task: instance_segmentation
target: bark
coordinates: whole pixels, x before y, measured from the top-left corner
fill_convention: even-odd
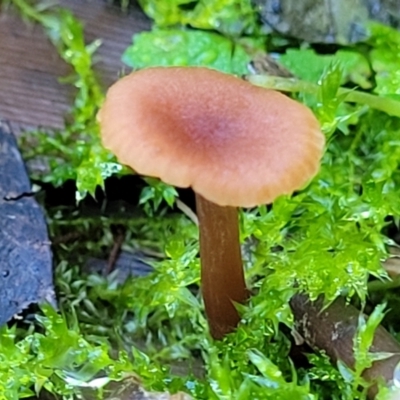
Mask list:
[[[315,349],[324,350],[335,364],[339,359],[351,368],[354,367],[353,339],[357,329],[360,311],[351,305],[346,305],[344,299],[340,298],[327,308],[323,310],[323,299],[321,298],[315,302],[311,302],[306,295],[298,294],[293,297],[290,303],[295,319],[295,325],[296,329],[304,339],[306,343]],[[369,381],[375,381],[376,379],[383,378],[389,386],[393,383],[394,373],[396,367],[400,360],[400,345],[381,325],[376,329],[374,340],[369,352],[373,353],[382,352],[394,354],[392,356],[383,360],[374,362],[371,368],[364,371],[363,377]],[[373,399],[377,393],[377,389],[374,385],[368,393],[369,398]]]

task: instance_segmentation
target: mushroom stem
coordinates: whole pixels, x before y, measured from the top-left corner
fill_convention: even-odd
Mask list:
[[[202,291],[207,318],[209,322],[211,335],[216,339],[221,339],[236,327],[240,318],[233,302],[242,303],[246,301],[248,294],[245,283],[240,246],[237,208],[220,206],[207,200],[196,192],[196,203],[199,222],[200,240],[201,273]]]

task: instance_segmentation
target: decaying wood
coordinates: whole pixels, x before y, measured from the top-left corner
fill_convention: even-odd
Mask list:
[[[102,389],[103,393],[102,399],[107,400],[194,400],[191,396],[183,392],[179,392],[175,394],[171,394],[166,392],[160,392],[148,391],[144,389],[140,381],[140,379],[133,374],[126,377],[120,381],[113,381],[109,383]],[[98,390],[88,387],[83,387],[81,390],[81,398],[88,400],[99,400],[99,395]],[[56,396],[44,390],[42,390],[40,394],[40,398],[34,400],[56,400]]]
[[[353,340],[357,330],[360,311],[350,305],[346,305],[344,299],[340,298],[327,308],[323,310],[323,300],[319,298],[318,302],[311,302],[307,296],[298,294],[293,297],[290,304],[295,318],[296,329],[304,339],[308,345],[315,349],[324,350],[335,364],[339,359],[352,369],[354,365]],[[389,356],[382,360],[374,362],[371,368],[364,371],[363,378],[374,383],[377,379],[383,379],[389,386],[393,385],[395,369],[400,361],[400,344],[380,325],[375,332],[373,343],[370,349],[370,353],[385,353]],[[376,387],[372,387],[368,394],[371,399],[376,395]]]
[[[0,282],[0,327],[17,314],[33,303],[50,302],[55,304],[53,284],[52,257],[45,219],[41,209],[34,199],[30,194],[31,190],[29,180],[13,134],[5,125],[0,123]]]
[[[151,392],[144,390],[141,386],[139,381],[133,377],[129,377],[119,382],[114,382],[113,385],[109,385],[112,389],[107,388],[106,393],[105,400],[192,400],[193,398],[187,394],[180,392],[172,395],[168,393],[155,392]]]
[[[6,10],[2,8],[0,12],[0,119],[9,121],[15,127],[31,128],[39,126],[52,129],[63,128],[64,119],[72,104],[74,96],[74,88],[67,84],[60,83],[58,79],[71,73],[71,69],[58,55],[56,50],[46,36],[41,26],[25,22],[10,9]],[[137,6],[130,9],[129,13],[125,14],[117,7],[103,0],[61,0],[60,5],[71,10],[83,23],[85,28],[85,37],[88,43],[98,39],[102,39],[102,45],[95,56],[96,62],[95,68],[104,87],[108,86],[117,79],[119,74],[124,67],[120,59],[122,53],[131,42],[133,34],[150,28],[150,22]]]

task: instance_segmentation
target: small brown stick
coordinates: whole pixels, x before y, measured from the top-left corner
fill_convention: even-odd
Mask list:
[[[343,298],[338,299],[325,309],[322,298],[315,302],[311,302],[307,296],[302,294],[297,294],[291,299],[290,303],[295,319],[295,327],[308,345],[314,349],[324,350],[334,363],[341,359],[350,369],[354,367],[353,339],[357,330],[360,311],[351,305],[346,305]],[[395,368],[400,361],[400,344],[380,325],[375,332],[373,343],[370,349],[370,353],[388,353],[392,355],[382,360],[374,362],[370,368],[364,371],[363,376],[367,381],[374,382],[378,379],[383,379],[389,386],[393,385]],[[368,398],[373,399],[377,393],[377,387],[373,386],[368,393]]]
[[[55,245],[64,244],[78,239],[81,238],[82,234],[83,233],[75,231],[73,232],[69,232],[63,235],[57,236],[52,240],[52,244]]]
[[[114,243],[108,258],[107,267],[103,274],[107,275],[110,274],[113,270],[116,262],[118,258],[123,243],[125,239],[126,230],[125,229],[122,225],[118,225],[114,226],[115,230],[114,237]]]

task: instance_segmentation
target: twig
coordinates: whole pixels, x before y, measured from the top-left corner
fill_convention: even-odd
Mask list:
[[[79,239],[82,235],[82,233],[81,232],[73,231],[74,232],[69,232],[63,235],[57,236],[52,240],[52,244],[55,245],[63,244]]]
[[[126,231],[124,227],[121,225],[116,225],[115,228],[114,239],[114,243],[109,256],[106,270],[104,271],[105,275],[106,275],[110,274],[113,270],[116,262],[118,258],[123,243],[125,239],[125,235]]]

